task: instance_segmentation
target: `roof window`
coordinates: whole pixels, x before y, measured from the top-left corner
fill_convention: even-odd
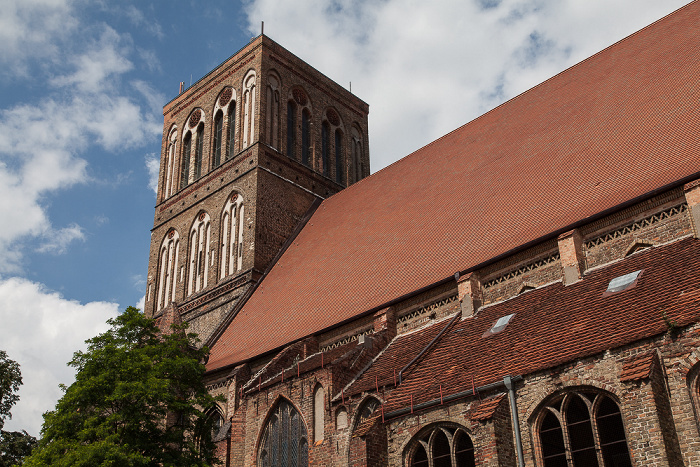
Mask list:
[[[637,285],[638,280],[644,270],[642,269],[615,278],[610,281],[606,290],[603,294],[603,296],[607,296],[616,293],[633,288]]]
[[[488,336],[502,332],[507,326],[514,315],[514,313],[502,317],[497,320],[488,331],[487,330],[481,337],[488,337]]]

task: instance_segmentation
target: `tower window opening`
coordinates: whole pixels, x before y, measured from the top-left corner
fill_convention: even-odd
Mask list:
[[[302,142],[301,140],[302,148],[302,163],[307,166],[310,166],[310,146],[311,142],[310,133],[310,115],[307,109],[302,110]]]
[[[329,176],[330,162],[330,128],[328,122],[324,121],[322,124],[322,129],[321,134],[322,138],[322,162],[322,172],[324,176]]]
[[[296,106],[293,101],[289,100],[287,104],[287,128],[286,141],[287,151],[286,155],[291,158],[295,159],[296,135]]]
[[[340,129],[336,129],[335,134],[335,176],[336,182],[340,184],[344,184],[345,180],[344,171],[343,156],[342,145],[342,133]]]
[[[192,133],[188,131],[183,140],[183,152],[181,164],[181,168],[180,179],[181,179],[180,186],[181,189],[185,187],[189,184],[190,158],[191,152],[191,145]]]
[[[197,128],[196,141],[196,145],[194,165],[194,179],[196,180],[201,177],[202,169],[203,139],[204,131],[204,126],[201,122]]]
[[[221,161],[222,146],[223,126],[223,116],[221,111],[219,111],[216,116],[214,120],[214,151],[212,163],[212,169],[216,168],[220,165]]]
[[[228,144],[226,150],[226,160],[230,160],[235,152],[235,109],[236,105],[235,101],[229,102],[229,107],[227,119],[228,139]]]

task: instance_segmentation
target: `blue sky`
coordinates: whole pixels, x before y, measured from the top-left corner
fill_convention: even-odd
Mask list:
[[[194,82],[260,33],[260,21],[265,20],[265,33],[341,84],[370,104],[370,155],[373,172],[377,170],[683,5],[684,0],[438,0],[423,3],[415,0],[175,1],[0,0],[0,219],[0,347],[21,365],[24,376],[21,398],[5,428],[39,434],[42,412],[52,409],[60,394],[58,383],[71,383],[74,374],[65,364],[85,340],[106,329],[104,320],[143,300],[149,243],[162,129],[162,106],[176,95],[179,81]]]

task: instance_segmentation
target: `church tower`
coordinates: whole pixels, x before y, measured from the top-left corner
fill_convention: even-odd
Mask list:
[[[206,341],[281,251],[290,237],[320,200],[369,175],[367,104],[262,34],[164,106],[164,124],[157,201],[150,249],[145,314],[150,317],[182,320],[190,323],[190,328]]]

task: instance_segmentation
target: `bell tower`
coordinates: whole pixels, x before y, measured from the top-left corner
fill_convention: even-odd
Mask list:
[[[157,318],[174,313],[205,341],[226,318],[246,292],[262,275],[309,212],[323,199],[369,175],[367,104],[262,34],[164,106],[164,125],[158,190],[149,259],[145,314]]]

